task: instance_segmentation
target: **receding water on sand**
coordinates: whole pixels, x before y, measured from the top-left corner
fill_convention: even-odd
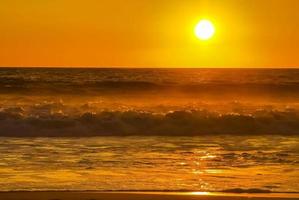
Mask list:
[[[256,193],[265,192],[299,192],[298,184],[299,176],[297,168],[299,167],[299,138],[294,136],[227,136],[177,137],[111,137],[75,138],[1,138],[0,143],[0,191],[25,190],[33,191],[38,190],[118,190],[135,191],[141,190],[156,191],[211,191],[242,192],[252,192]]]

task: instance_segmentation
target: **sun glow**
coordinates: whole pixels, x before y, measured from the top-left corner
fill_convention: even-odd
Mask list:
[[[207,40],[213,37],[215,33],[215,28],[211,21],[207,20],[202,20],[196,25],[195,30],[195,34],[199,39],[203,40]]]
[[[204,196],[211,195],[211,193],[209,192],[192,192],[189,194],[199,196]]]

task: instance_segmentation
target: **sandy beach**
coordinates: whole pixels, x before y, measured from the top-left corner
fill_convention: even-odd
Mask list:
[[[220,200],[242,200],[246,199],[257,200],[261,200],[265,199],[270,200],[284,200],[299,199],[299,194],[235,194],[213,193],[157,193],[135,192],[0,192],[0,200]]]

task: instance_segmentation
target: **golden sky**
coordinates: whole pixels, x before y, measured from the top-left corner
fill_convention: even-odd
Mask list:
[[[0,0],[0,66],[29,66],[120,67],[299,67],[299,0]],[[216,36],[208,41],[200,41],[194,35],[194,28],[198,21],[203,18],[211,20],[216,28]]]

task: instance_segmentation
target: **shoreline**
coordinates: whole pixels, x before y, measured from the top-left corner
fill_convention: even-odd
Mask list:
[[[261,200],[265,199],[270,200],[285,200],[299,199],[299,193],[222,193],[214,192],[216,193],[204,192],[107,192],[85,191],[6,191],[8,192],[2,191],[0,194],[0,199],[6,200],[80,200],[134,200],[196,200],[194,199],[203,200],[242,200],[246,199],[255,200]]]

